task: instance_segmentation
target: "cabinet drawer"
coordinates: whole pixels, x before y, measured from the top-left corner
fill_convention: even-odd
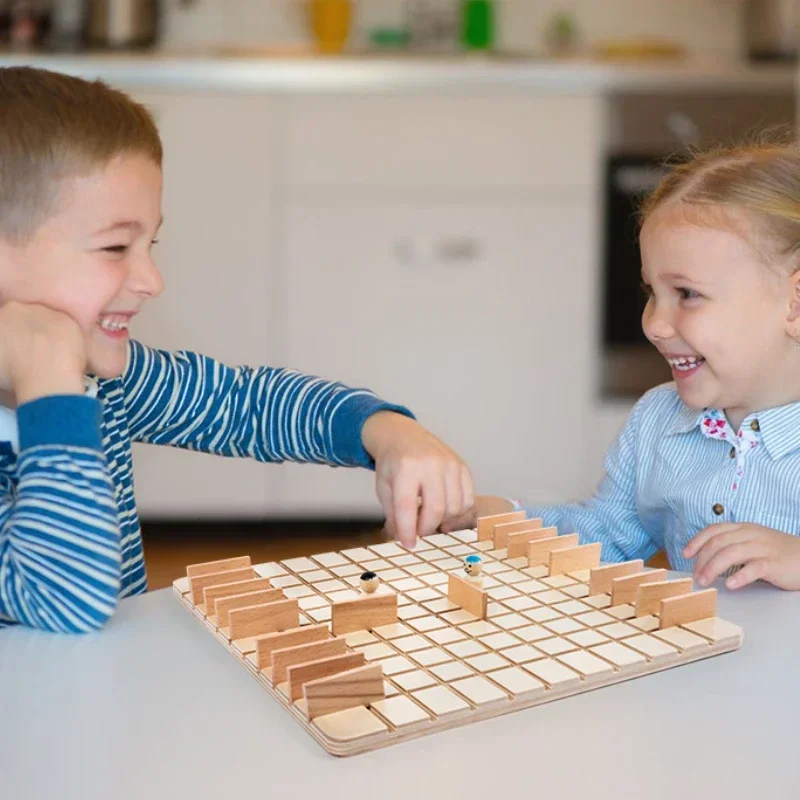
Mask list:
[[[331,96],[301,96],[287,101],[286,178],[289,188],[328,187],[465,188],[584,187],[597,185],[601,137],[601,102],[597,98],[520,94],[494,97],[409,95]]]

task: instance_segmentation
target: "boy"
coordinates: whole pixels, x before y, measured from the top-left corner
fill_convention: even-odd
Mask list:
[[[272,462],[291,460],[375,468],[377,493],[387,517],[387,528],[406,546],[473,507],[472,480],[466,465],[454,452],[419,425],[408,410],[379,400],[373,393],[278,368],[231,368],[195,353],[153,351],[128,338],[128,326],[147,300],[158,297],[163,283],[151,255],[161,221],[161,141],[147,109],[104,84],[29,68],[0,69],[0,448],[0,625],[19,623],[53,631],[80,632],[101,628],[114,611],[118,598],[146,591],[146,576],[133,490],[131,441],[142,441]]]

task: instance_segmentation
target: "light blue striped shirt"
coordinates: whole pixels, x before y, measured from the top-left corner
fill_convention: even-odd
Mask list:
[[[131,342],[127,369],[121,378],[97,381],[88,396],[51,396],[24,404],[16,410],[17,442],[6,415],[0,420],[7,435],[0,442],[0,628],[15,622],[51,631],[80,632],[100,628],[114,612],[119,598],[146,591],[146,572],[133,483],[131,441],[179,447],[230,457],[248,457],[265,462],[296,461],[371,468],[375,465],[361,443],[361,430],[366,419],[378,410],[388,409],[412,416],[406,408],[383,402],[367,389],[356,389],[287,369],[231,367],[192,352],[167,353]]]
[[[605,475],[592,498],[584,502],[555,506],[522,506],[529,517],[541,517],[545,526],[557,526],[559,534],[578,532],[581,543],[601,542],[604,563],[651,557],[657,550],[665,550],[673,569],[690,572],[694,563],[680,555],[683,548],[703,527],[722,522],[754,523],[792,535],[800,535],[800,402],[768,409],[746,416],[738,432],[732,430],[720,410],[709,409],[698,412],[687,407],[680,399],[673,382],[651,389],[635,405],[605,458]]]

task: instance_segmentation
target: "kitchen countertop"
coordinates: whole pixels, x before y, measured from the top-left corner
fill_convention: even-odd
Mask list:
[[[90,78],[98,77],[120,86],[172,90],[201,90],[247,92],[390,91],[462,91],[490,89],[502,91],[534,91],[578,94],[678,90],[734,90],[783,91],[795,88],[798,70],[792,65],[753,65],[728,60],[692,58],[681,60],[618,62],[591,60],[565,60],[510,57],[457,57],[368,55],[323,58],[310,55],[285,56],[278,53],[259,56],[242,49],[240,58],[228,51],[192,53],[151,52],[134,54],[89,54],[67,55],[0,53],[0,66],[28,64]]]
[[[743,627],[744,642],[739,650],[597,690],[346,759],[330,757],[182,606],[168,589],[124,600],[104,631],[84,636],[53,635],[16,627],[0,632],[0,795],[21,800],[61,798],[137,800],[141,798],[257,798],[265,795],[302,800],[351,800],[358,797],[403,800],[413,796],[442,799],[529,796],[615,800],[641,794],[649,800],[796,798],[800,771],[797,756],[795,713],[800,700],[796,671],[800,652],[800,592],[784,592],[763,584],[737,592],[719,589],[720,616]]]

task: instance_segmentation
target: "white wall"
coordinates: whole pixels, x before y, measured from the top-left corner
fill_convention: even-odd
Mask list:
[[[673,37],[695,52],[713,51],[733,55],[740,53],[741,34],[740,30],[741,0],[497,0],[499,11],[499,43],[503,48],[534,52],[541,47],[543,30],[555,10],[571,10],[578,20],[584,39],[590,41],[603,37],[648,36]],[[303,0],[189,0],[166,0],[165,46],[216,43],[233,43],[249,45],[298,44],[308,41],[302,12]],[[357,0],[355,43],[363,41],[364,32],[374,25],[402,20],[405,0]]]

